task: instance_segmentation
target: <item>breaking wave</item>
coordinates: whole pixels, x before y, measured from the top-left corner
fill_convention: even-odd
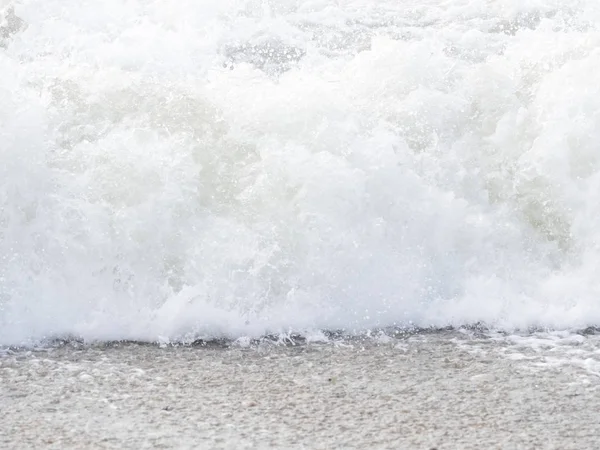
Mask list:
[[[457,326],[478,322],[499,328],[548,327],[566,329],[600,324],[600,83],[600,6],[593,0],[544,5],[536,0],[459,1],[448,2],[244,0],[168,1],[0,0],[0,344],[22,343],[62,335],[94,339],[177,340],[192,336],[246,336],[292,330],[333,329],[361,330],[392,326]]]

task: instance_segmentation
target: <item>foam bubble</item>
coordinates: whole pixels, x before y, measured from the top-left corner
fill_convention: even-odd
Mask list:
[[[0,2],[0,313],[0,343],[9,344],[68,334],[90,339],[182,340],[201,335],[251,336],[270,332],[340,328],[356,330],[395,325],[441,326],[480,322],[503,328],[538,326],[570,329],[600,323],[598,268],[600,264],[600,160],[597,156],[600,98],[595,74],[600,68],[598,6],[589,0],[553,7],[533,1],[398,4],[390,1],[299,2],[167,2],[155,0],[91,3],[29,0]]]

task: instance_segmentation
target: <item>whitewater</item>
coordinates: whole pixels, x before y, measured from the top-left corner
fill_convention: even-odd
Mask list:
[[[598,1],[480,0],[441,1],[279,0],[129,0],[0,0],[0,345],[20,345],[66,336],[88,340],[187,341],[203,337],[242,337],[321,330],[358,332],[389,327],[456,327],[477,323],[503,331],[536,328],[571,330],[600,325],[600,9]]]

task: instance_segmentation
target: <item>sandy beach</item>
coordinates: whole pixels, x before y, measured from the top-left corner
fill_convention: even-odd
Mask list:
[[[165,347],[131,344],[88,346],[73,344],[46,350],[4,350],[0,359],[0,405],[1,411],[0,444],[1,448],[316,448],[493,449],[573,449],[596,448],[600,442],[599,402],[600,339],[594,336],[548,334],[522,337],[480,336],[446,332],[411,336],[400,339],[385,337],[285,346],[269,342],[244,347],[234,343],[225,348],[207,347]]]

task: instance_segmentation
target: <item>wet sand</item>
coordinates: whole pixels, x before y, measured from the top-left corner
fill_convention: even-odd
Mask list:
[[[550,334],[522,337],[479,337],[458,333],[414,335],[403,339],[386,338],[284,346],[267,343],[246,347],[235,345],[228,348],[168,347],[129,344],[84,347],[72,345],[43,350],[0,350],[0,448],[212,448],[295,448],[318,449],[341,448],[459,449],[583,449],[600,447],[600,337]]]

